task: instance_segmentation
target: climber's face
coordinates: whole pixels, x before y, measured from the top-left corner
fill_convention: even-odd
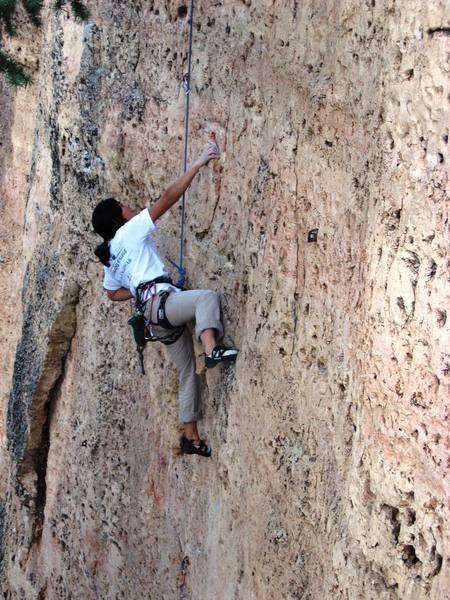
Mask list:
[[[129,207],[125,205],[121,204],[120,204],[122,211],[122,217],[127,221],[136,216],[136,213]]]

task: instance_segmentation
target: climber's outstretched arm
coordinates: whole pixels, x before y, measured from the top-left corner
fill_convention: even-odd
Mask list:
[[[195,176],[199,171],[202,166],[194,165],[182,176],[167,188],[157,202],[152,207],[148,209],[150,214],[151,219],[155,222],[158,219],[173,206],[187,189]]]
[[[210,136],[210,140],[199,157],[198,157],[189,170],[166,189],[158,201],[149,209],[150,217],[154,222],[158,219],[173,206],[187,189],[201,168],[207,164],[210,160],[219,158],[220,152],[213,132]]]

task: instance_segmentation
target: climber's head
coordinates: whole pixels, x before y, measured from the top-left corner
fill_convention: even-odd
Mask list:
[[[126,223],[127,219],[123,216],[121,204],[113,198],[107,198],[99,203],[95,208],[92,215],[92,224],[95,231],[106,240],[111,240],[119,228]]]
[[[125,224],[130,217],[128,213],[128,207],[124,207],[113,198],[107,198],[99,203],[95,208],[92,215],[92,224],[94,229],[105,241],[95,249],[95,254],[105,266],[109,266],[109,262],[110,254],[108,242],[113,238],[117,230]]]

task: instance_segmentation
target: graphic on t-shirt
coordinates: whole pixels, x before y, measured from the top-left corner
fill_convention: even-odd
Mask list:
[[[126,255],[127,251],[124,247],[123,250],[122,248],[117,256],[117,258],[114,256],[111,257],[114,261],[112,268],[112,271],[115,277],[116,275],[118,270],[123,259]]]

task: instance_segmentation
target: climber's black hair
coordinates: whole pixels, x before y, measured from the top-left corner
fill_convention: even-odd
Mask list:
[[[99,235],[103,237],[104,242],[95,249],[95,254],[105,266],[109,266],[110,252],[108,243],[114,236],[117,230],[127,222],[122,215],[122,206],[113,198],[107,198],[99,203],[95,208],[92,215],[92,224],[94,229]]]

